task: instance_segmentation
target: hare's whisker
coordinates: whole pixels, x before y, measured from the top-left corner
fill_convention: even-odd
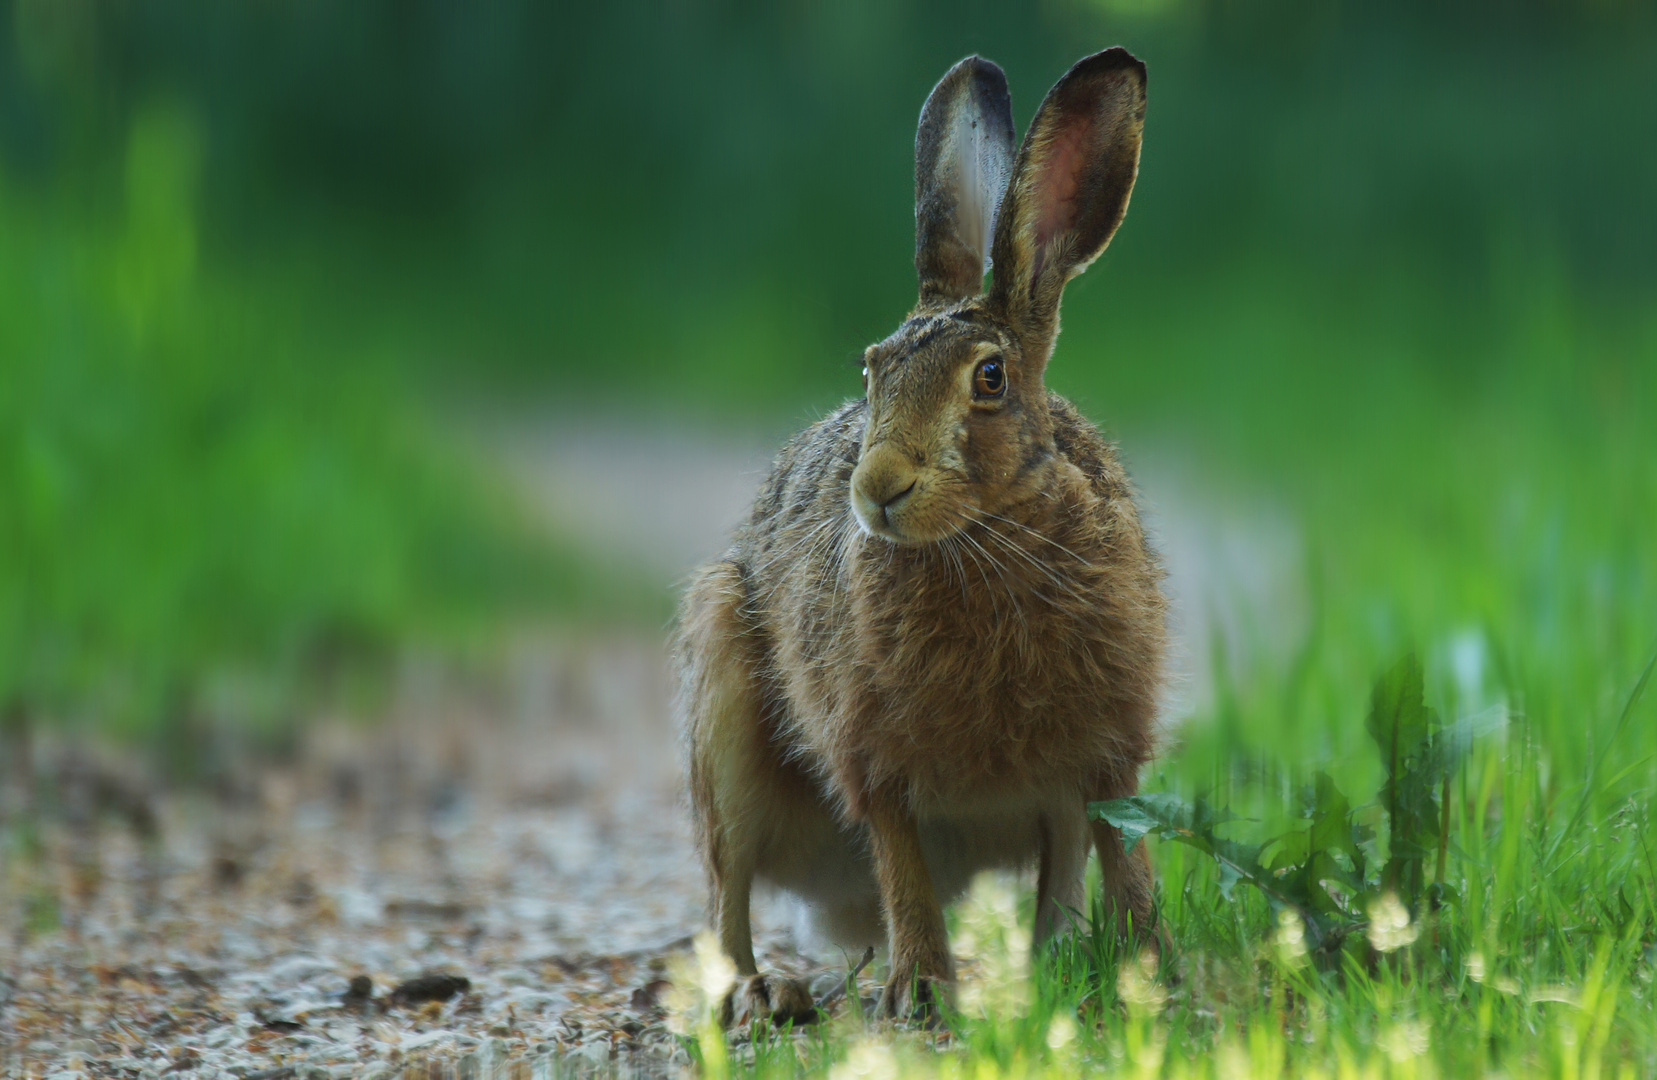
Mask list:
[[[1087,560],[1038,530],[1012,519],[986,511],[980,508],[975,508],[979,514],[1011,525],[1057,548],[1061,551],[1075,559],[1084,566],[1092,569],[1092,564]]]
[[[837,617],[851,571],[850,560],[853,554],[848,551],[849,544],[859,532],[850,516],[846,515],[841,519],[840,526],[830,537],[829,569],[833,572],[833,580],[830,592],[829,610],[831,617]]]
[[[773,555],[752,569],[751,573],[757,576],[761,572],[783,559],[791,555],[833,523],[835,519],[829,518],[812,527],[784,550]]]
[[[1005,575],[994,557],[967,533],[963,531],[958,534],[967,546],[962,549],[972,561],[983,581],[992,606],[992,613],[998,625],[1001,619],[995,586],[990,582],[977,553],[981,553],[995,571],[1002,590],[1007,593],[1013,613],[1022,623],[1023,615]]]
[[[1078,601],[1086,603],[1086,598],[1074,587],[1074,583],[1049,566],[1042,562],[1010,538],[993,529],[986,529],[985,534],[1009,553],[1017,556],[1027,565]]]
[[[996,573],[1008,597],[1012,609],[1020,624],[1022,630],[1027,636],[1028,628],[1022,606],[1007,574],[1007,568],[999,558],[975,538],[965,528],[957,534],[987,560]],[[979,562],[974,555],[975,566]]]
[[[947,561],[946,574],[951,564],[959,579],[963,606],[970,605],[970,599],[966,574],[955,545],[954,538],[945,536],[939,545],[940,551]]]
[[[970,559],[983,582],[985,594],[992,607],[992,618],[998,626],[1000,622],[999,605],[989,579],[982,566],[965,545],[962,534],[958,533],[949,540],[956,548],[963,578],[965,578],[965,562]]]
[[[1006,535],[986,524],[985,529],[986,534],[1005,548],[1042,572],[1057,584],[1080,585],[1070,575],[1036,557],[1014,537]],[[978,511],[981,515],[986,512]],[[996,518],[1003,521],[1007,519]]]

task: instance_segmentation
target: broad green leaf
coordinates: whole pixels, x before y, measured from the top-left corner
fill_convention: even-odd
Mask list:
[[[1209,832],[1217,825],[1235,819],[1228,811],[1211,809],[1202,799],[1192,803],[1170,793],[1152,793],[1087,804],[1090,819],[1107,821],[1122,832],[1125,845],[1130,852],[1146,834],[1173,831],[1198,834]]]
[[[1090,819],[1107,821],[1121,832],[1126,850],[1131,851],[1145,835],[1157,830],[1181,814],[1183,801],[1172,795],[1144,795],[1087,804]]]
[[[1091,804],[1088,808],[1091,818],[1108,821],[1122,831],[1125,845],[1129,851],[1146,835],[1154,835],[1188,845],[1215,858],[1220,865],[1220,888],[1228,896],[1238,880],[1247,881],[1281,902],[1287,902],[1274,886],[1270,873],[1260,865],[1259,860],[1263,845],[1245,843],[1217,836],[1214,828],[1236,817],[1225,810],[1215,810],[1201,799],[1189,802],[1169,793],[1156,793]]]
[[[1267,869],[1274,871],[1299,867],[1305,864],[1311,855],[1311,830],[1294,830],[1279,837],[1270,844],[1271,854],[1265,864]]]
[[[1407,759],[1427,742],[1438,726],[1436,714],[1426,706],[1424,699],[1424,681],[1419,659],[1411,653],[1380,677],[1372,689],[1371,708],[1365,725],[1380,750],[1383,764],[1389,778],[1396,778],[1404,771]]]
[[[1457,759],[1452,742],[1441,738],[1441,726],[1435,711],[1425,705],[1423,673],[1417,656],[1410,654],[1382,676],[1375,685],[1366,726],[1379,747],[1387,777],[1378,798],[1388,814],[1389,858],[1382,874],[1382,884],[1399,891],[1409,906],[1415,907],[1425,893],[1427,860],[1435,853],[1439,838],[1440,819],[1439,786]]]
[[[1350,859],[1355,873],[1361,880],[1364,872],[1364,857],[1360,846],[1358,833],[1351,819],[1352,810],[1350,802],[1326,773],[1318,772],[1314,781],[1314,807],[1309,846],[1312,853],[1331,852],[1342,852]]]

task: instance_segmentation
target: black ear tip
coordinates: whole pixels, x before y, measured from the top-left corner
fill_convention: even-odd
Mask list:
[[[1131,71],[1136,74],[1139,82],[1143,85],[1146,80],[1146,65],[1123,47],[1115,46],[1085,57],[1075,63],[1065,78]]]
[[[1010,90],[1004,71],[996,63],[973,53],[954,64],[938,82],[923,109],[923,115],[937,103],[943,102],[967,88],[984,112],[1010,133],[1012,129]]]
[[[975,87],[980,94],[987,92],[993,96],[1007,94],[1007,81],[1003,71],[997,64],[973,53],[952,65],[939,80],[933,91],[933,97],[947,88],[955,89],[965,85]]]
[[[1005,93],[1008,85],[1004,70],[992,61],[973,53],[952,67],[950,74],[961,73],[972,81],[974,85],[994,92]]]
[[[978,89],[983,108],[1011,133],[1012,127],[1010,89],[1003,69],[991,61],[974,55],[974,82]]]

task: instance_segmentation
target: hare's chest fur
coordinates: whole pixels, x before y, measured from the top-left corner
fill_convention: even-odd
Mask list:
[[[992,537],[983,529],[972,543],[898,553],[869,545],[851,555],[846,587],[828,603],[786,612],[778,631],[792,742],[826,774],[851,787],[898,786],[913,805],[947,813],[1051,797],[1054,789],[1086,789],[1101,775],[1133,771],[1149,752],[1147,688],[1159,641],[1134,629],[1134,611],[1144,605],[1142,575],[1114,561],[1110,547],[1088,542],[1090,534],[1109,536],[1108,507],[1093,499],[1076,511],[1090,516],[1057,541],[1009,527]]]

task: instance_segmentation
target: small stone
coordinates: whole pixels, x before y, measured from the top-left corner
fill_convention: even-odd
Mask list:
[[[594,1064],[601,1064],[608,1063],[611,1057],[611,1049],[607,1040],[601,1038],[584,1043],[576,1048],[571,1053],[569,1057]]]
[[[439,1029],[408,1037],[402,1041],[401,1048],[406,1051],[429,1049],[444,1043],[452,1043],[455,1039],[454,1033],[446,1029]]]
[[[634,1010],[645,1011],[660,1008],[663,995],[672,987],[671,982],[664,978],[656,978],[635,989],[630,996],[630,1005]]]
[[[390,1000],[395,1005],[418,1005],[430,1002],[442,1002],[469,991],[471,984],[470,980],[463,976],[428,971],[401,983],[391,991]]]
[[[361,1010],[367,1007],[373,999],[373,985],[372,980],[367,974],[358,974],[351,979],[347,990],[341,999],[342,1006],[351,1010]]]
[[[311,954],[300,953],[291,955],[271,965],[266,971],[266,976],[279,984],[293,984],[308,981],[333,970],[333,965],[324,958]]]

